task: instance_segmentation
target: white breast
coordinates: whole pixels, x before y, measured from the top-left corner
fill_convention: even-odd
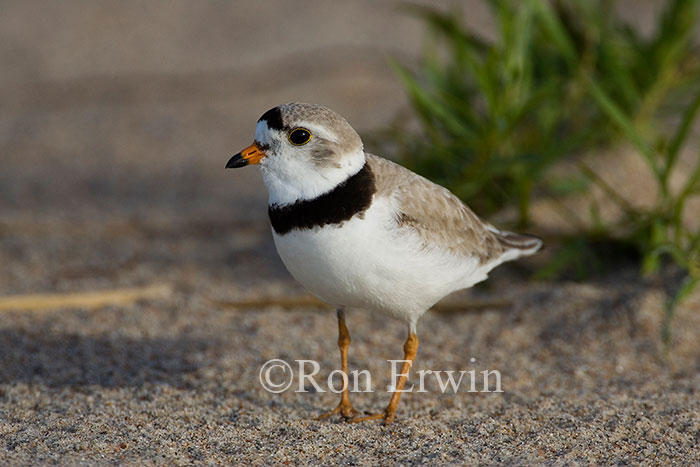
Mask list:
[[[306,230],[294,230],[284,235],[273,234],[278,253],[289,271],[301,284],[325,301],[336,306],[358,307],[386,312],[413,323],[433,304],[449,293],[472,285],[486,278],[486,272],[480,268],[476,259],[455,257],[452,253],[424,245],[419,237],[410,228],[397,228],[392,208],[387,199],[375,199],[362,218],[357,216],[341,224]]]

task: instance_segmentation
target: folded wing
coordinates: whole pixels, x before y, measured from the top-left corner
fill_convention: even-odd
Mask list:
[[[397,227],[413,229],[423,240],[426,248],[440,248],[448,250],[456,255],[479,259],[480,264],[494,267],[502,262],[533,254],[541,248],[543,242],[535,236],[519,234],[500,230],[482,220],[467,206],[448,190],[390,161],[367,153],[367,161],[376,179],[379,190],[374,196],[390,198],[397,211],[396,219]]]

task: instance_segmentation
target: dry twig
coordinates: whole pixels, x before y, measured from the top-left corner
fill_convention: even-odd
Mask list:
[[[0,311],[21,310],[42,310],[47,311],[62,308],[86,308],[90,309],[113,305],[123,305],[132,303],[139,300],[165,298],[169,297],[172,293],[172,287],[167,284],[158,284],[145,287],[107,290],[75,293],[55,294],[34,294],[0,297]]]

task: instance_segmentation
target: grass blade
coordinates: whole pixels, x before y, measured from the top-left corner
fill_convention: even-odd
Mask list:
[[[633,123],[624,112],[605,92],[594,80],[590,79],[588,81],[591,94],[604,112],[619,128],[623,133],[634,145],[647,161],[655,176],[660,179],[661,174],[657,166],[653,150],[644,140],[635,128]]]
[[[664,178],[667,178],[674,165],[681,147],[685,141],[700,108],[700,89],[699,89],[692,102],[686,110],[683,116],[681,124],[674,135],[668,148],[666,164],[664,174]]]
[[[531,0],[530,3],[539,16],[551,39],[568,63],[572,66],[577,66],[578,62],[578,54],[571,38],[567,32],[560,19],[550,5],[542,0]]]

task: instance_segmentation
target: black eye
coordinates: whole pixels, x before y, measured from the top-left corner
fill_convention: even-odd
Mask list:
[[[302,128],[296,128],[291,131],[288,136],[289,141],[294,145],[300,146],[308,143],[312,136],[309,130]]]

